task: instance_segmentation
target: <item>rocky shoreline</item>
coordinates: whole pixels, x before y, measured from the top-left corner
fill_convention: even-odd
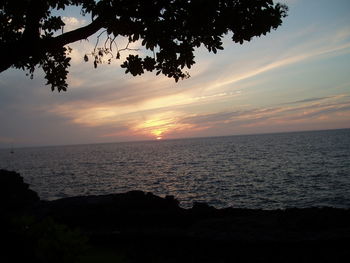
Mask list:
[[[80,232],[89,239],[90,244],[94,247],[120,251],[125,257],[121,262],[246,262],[256,261],[289,262],[340,262],[350,255],[348,248],[350,241],[350,209],[322,208],[288,209],[284,210],[260,210],[227,208],[217,209],[201,202],[188,209],[181,208],[177,200],[170,196],[163,198],[139,191],[98,196],[85,196],[65,198],[52,201],[40,201],[36,193],[29,189],[17,173],[0,170],[1,185],[4,215],[9,214],[17,216],[24,213],[41,221],[49,218],[72,229],[78,228]]]

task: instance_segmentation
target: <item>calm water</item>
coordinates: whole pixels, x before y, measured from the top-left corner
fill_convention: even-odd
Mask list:
[[[136,189],[152,192],[160,196],[173,195],[180,200],[183,207],[190,207],[194,201],[204,201],[217,207],[238,207],[271,209],[291,207],[328,206],[350,208],[350,129],[340,130],[260,135],[253,135],[161,141],[103,144],[15,149],[15,154],[10,154],[9,150],[0,149],[0,168],[11,169],[20,172],[27,182],[44,199],[50,200],[63,197],[82,195],[117,193]]]

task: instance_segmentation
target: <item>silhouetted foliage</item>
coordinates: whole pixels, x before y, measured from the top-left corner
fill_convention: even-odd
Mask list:
[[[11,228],[12,232],[11,240],[13,238],[16,244],[13,249],[22,254],[21,256],[31,262],[46,263],[44,262],[57,263],[76,263],[81,262],[80,258],[84,256],[89,248],[88,245],[88,238],[82,234],[78,229],[71,229],[66,225],[58,223],[50,217],[40,220],[31,216],[24,215],[14,218],[9,227]]]
[[[71,51],[67,44],[87,38],[101,29],[106,29],[102,33],[106,34],[103,47],[96,47],[92,53],[83,57],[86,62],[92,55],[94,67],[103,62],[103,57],[108,55],[108,64],[113,57],[119,59],[121,51],[131,51],[128,44],[124,49],[113,49],[117,35],[124,37],[131,43],[139,40],[144,48],[150,51],[151,56],[140,57],[130,54],[121,66],[129,73],[135,76],[140,75],[147,71],[156,71],[157,75],[161,73],[178,81],[190,75],[182,69],[189,68],[194,64],[194,49],[203,46],[210,52],[215,53],[223,48],[222,38],[231,31],[233,42],[241,44],[245,41],[250,41],[252,37],[264,35],[281,25],[283,17],[287,16],[287,6],[268,0],[102,0],[98,1],[90,0],[0,0],[0,35],[2,56],[0,64],[0,72],[12,67],[26,70],[32,78],[35,67],[42,67],[46,75],[47,83],[53,89],[66,90],[67,86],[66,80],[71,59],[69,55]],[[55,10],[63,10],[70,6],[80,6],[82,15],[91,15],[91,23],[75,30],[63,33],[62,29],[65,24],[60,16],[54,16]]]

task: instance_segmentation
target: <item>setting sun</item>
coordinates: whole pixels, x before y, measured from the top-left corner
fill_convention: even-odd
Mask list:
[[[168,262],[206,261],[223,263],[264,261],[271,262],[293,262],[303,258],[305,262],[339,261],[350,254],[346,244],[350,240],[350,0],[159,0],[155,1],[87,0],[0,0],[0,44],[3,55],[0,61],[0,185],[5,191],[0,211],[5,213],[4,220],[0,219],[6,247],[1,253],[2,262],[41,261],[67,261]]]
[[[133,130],[137,133],[146,135],[148,137],[152,137],[157,140],[160,140],[164,138],[164,134],[171,132],[174,128],[175,130],[177,125],[176,122],[176,115],[172,112],[163,112],[165,113],[158,114],[154,114],[150,116],[145,120],[138,124],[134,126]]]

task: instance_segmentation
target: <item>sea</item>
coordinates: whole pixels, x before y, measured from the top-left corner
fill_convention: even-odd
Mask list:
[[[152,141],[42,147],[30,148],[16,148],[13,153],[8,149],[0,149],[0,168],[19,172],[32,189],[39,193],[40,199],[51,200],[67,197],[86,195],[100,195],[125,192],[133,190],[140,190],[161,196],[172,195],[180,201],[180,206],[187,208],[192,206],[194,202],[204,202],[218,208],[228,207],[262,209],[281,209],[297,207],[325,207],[350,208],[350,129],[333,130],[215,137]]]

